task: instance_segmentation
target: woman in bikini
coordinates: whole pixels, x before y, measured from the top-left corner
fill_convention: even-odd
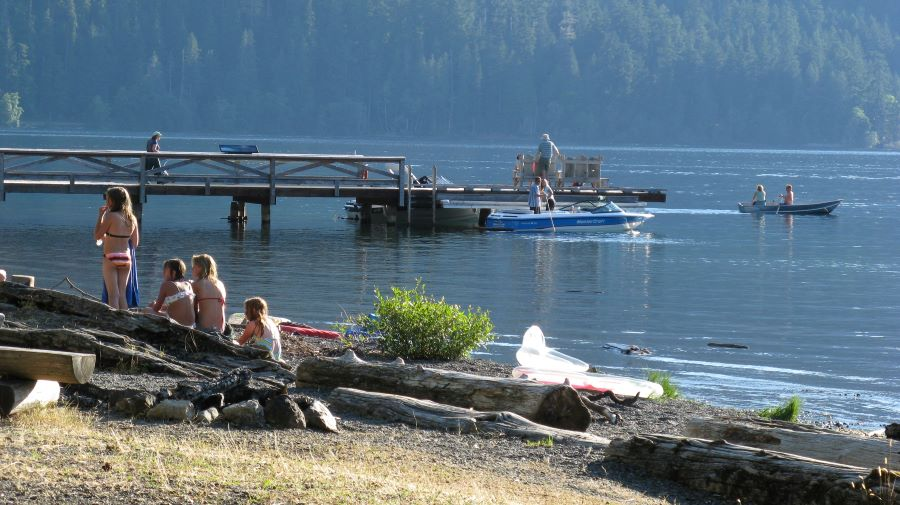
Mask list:
[[[193,278],[192,285],[196,297],[194,301],[197,327],[203,331],[225,333],[225,310],[226,292],[224,284],[217,277],[217,268],[215,260],[209,254],[200,254],[192,256],[192,274]]]
[[[109,296],[109,304],[112,308],[121,309],[127,309],[126,290],[131,267],[132,258],[129,252],[129,239],[136,248],[139,244],[139,233],[136,219],[132,211],[132,206],[128,192],[122,187],[112,187],[105,192],[106,205],[100,207],[94,233],[95,240],[103,240],[103,256],[102,269],[104,282]]]
[[[186,265],[181,259],[176,258],[165,261],[163,265],[163,282],[160,287],[159,294],[156,300],[150,304],[149,309],[154,313],[166,315],[180,324],[190,327],[195,326],[194,293],[191,283],[185,279]]]
[[[248,322],[243,333],[236,343],[243,346],[248,343],[252,346],[261,348],[270,352],[271,358],[277,361],[281,359],[282,352],[281,347],[280,330],[278,326],[268,315],[267,303],[263,298],[254,297],[245,300],[244,305],[245,316]]]

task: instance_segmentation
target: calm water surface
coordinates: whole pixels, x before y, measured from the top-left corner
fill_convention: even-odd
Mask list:
[[[265,296],[275,314],[320,325],[342,320],[344,314],[371,311],[374,287],[411,286],[421,277],[430,292],[460,305],[476,305],[490,310],[499,338],[482,355],[512,363],[519,336],[530,324],[540,324],[554,346],[614,373],[643,378],[647,369],[668,370],[685,395],[723,405],[760,408],[800,394],[809,412],[871,427],[900,418],[900,198],[900,154],[867,152],[628,148],[604,146],[569,146],[560,138],[563,153],[605,156],[604,173],[615,185],[667,188],[669,199],[637,235],[611,234],[546,235],[366,227],[341,219],[343,199],[281,199],[273,209],[271,230],[260,230],[258,209],[251,205],[249,227],[238,233],[221,218],[228,214],[228,198],[152,197],[145,206],[139,261],[143,301],[154,299],[164,259],[207,251],[215,256],[229,291],[228,311],[238,311],[244,297]],[[52,287],[67,275],[84,289],[100,290],[100,253],[91,236],[100,196],[12,194],[0,206],[0,268],[37,275],[40,287]],[[515,153],[533,150],[533,145],[486,145],[389,141],[253,138],[229,139],[259,145],[261,151],[405,155],[422,174],[437,164],[439,173],[459,183],[509,182]],[[790,181],[800,202],[844,198],[834,216],[755,216],[737,214],[736,202],[749,199],[757,183],[765,184],[771,199]],[[0,133],[0,146],[141,149],[143,136],[57,133]],[[213,151],[221,138],[184,135],[163,138],[163,149]],[[652,348],[652,356],[632,357],[603,349],[607,341]],[[748,344],[749,350],[710,348],[708,341]]]

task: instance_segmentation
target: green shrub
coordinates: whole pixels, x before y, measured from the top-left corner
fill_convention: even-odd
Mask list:
[[[671,382],[671,376],[669,372],[655,371],[648,371],[647,380],[661,385],[663,389],[663,394],[659,399],[676,399],[680,394],[677,387]]]
[[[794,395],[780,406],[766,408],[761,410],[757,413],[760,417],[777,420],[796,422],[800,414],[802,405],[802,400],[798,395]]]
[[[407,290],[391,287],[392,296],[385,296],[376,288],[375,317],[363,316],[355,322],[373,333],[381,333],[380,346],[386,354],[412,359],[460,359],[468,356],[472,350],[493,340],[493,325],[487,311],[469,306],[465,311],[456,305],[448,305],[443,298],[439,300],[427,295],[421,280],[417,280],[416,288]]]

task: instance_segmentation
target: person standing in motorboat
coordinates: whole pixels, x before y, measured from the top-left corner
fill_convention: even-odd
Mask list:
[[[538,177],[535,177],[529,190],[528,203],[529,208],[533,211],[534,214],[541,214],[541,197],[542,191],[541,186],[543,185],[542,178]]]
[[[555,204],[554,193],[548,180],[543,178],[541,182],[542,188],[541,196],[546,197],[547,209],[549,211],[553,211],[555,208]]]
[[[560,155],[560,152],[556,145],[551,141],[548,133],[544,133],[535,155],[536,171],[535,175],[543,179],[548,177],[549,170],[554,156],[558,159]]]
[[[787,184],[785,189],[785,193],[779,196],[783,200],[781,205],[793,205],[794,201],[794,195],[791,184]]]
[[[751,205],[756,206],[766,206],[766,193],[764,189],[764,185],[758,185],[754,194],[751,201]]]

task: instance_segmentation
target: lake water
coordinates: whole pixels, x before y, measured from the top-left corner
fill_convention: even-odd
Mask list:
[[[511,363],[521,334],[531,323],[542,326],[551,345],[613,373],[643,378],[649,369],[669,371],[685,396],[728,406],[760,408],[799,394],[812,414],[873,427],[900,417],[900,153],[571,146],[559,139],[564,154],[604,155],[603,172],[614,185],[668,189],[668,202],[651,210],[657,215],[636,234],[516,234],[461,230],[419,230],[381,226],[363,227],[342,219],[344,199],[281,199],[273,208],[271,230],[261,231],[257,206],[249,205],[250,223],[242,233],[227,224],[228,198],[152,197],[145,206],[139,261],[143,301],[154,299],[164,259],[204,252],[214,254],[229,292],[228,311],[239,311],[244,297],[266,297],[274,314],[325,327],[346,314],[371,312],[374,288],[410,287],[421,277],[430,292],[456,304],[480,306],[490,311],[499,338],[480,355]],[[81,287],[97,293],[100,286],[100,253],[91,236],[100,196],[10,194],[0,206],[0,268],[37,275],[40,287],[52,287],[67,275]],[[458,183],[509,182],[516,152],[531,152],[535,146],[400,141],[330,140],[251,137],[226,140],[258,144],[261,151],[405,155],[421,175],[437,164],[440,174]],[[736,202],[749,199],[760,182],[774,199],[788,182],[794,184],[797,201],[845,200],[833,216],[754,216],[737,214]],[[144,136],[93,134],[0,132],[0,146],[11,147],[142,149]],[[166,135],[161,144],[165,150],[213,151],[222,138]],[[651,356],[628,356],[602,348],[607,341],[652,348]],[[749,350],[710,348],[708,342],[741,343]]]

